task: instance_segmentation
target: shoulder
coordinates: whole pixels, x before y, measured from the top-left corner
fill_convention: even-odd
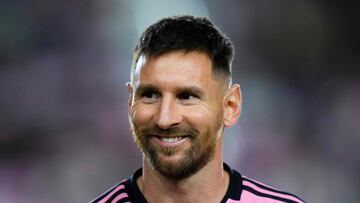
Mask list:
[[[118,203],[141,202],[147,202],[146,200],[140,191],[136,184],[136,179],[140,177],[142,174],[142,168],[138,168],[132,176],[122,181],[108,190],[97,198],[90,202],[91,203],[101,203],[114,202]]]
[[[304,203],[304,201],[295,195],[278,189],[274,188],[262,183],[249,178],[243,176],[242,179],[242,187],[241,202],[252,202],[273,203],[278,203],[282,202],[293,203]]]
[[[229,166],[224,163],[224,169],[229,173],[230,177],[230,181],[229,185],[228,190],[222,202],[223,203],[285,203],[303,203],[305,202],[295,195],[269,186],[258,181],[256,181],[240,174],[239,172],[235,170],[230,168]]]
[[[111,188],[101,195],[95,199],[89,202],[92,203],[113,202],[128,202],[129,200],[129,196],[127,190],[127,183],[129,180],[130,179],[125,179]]]

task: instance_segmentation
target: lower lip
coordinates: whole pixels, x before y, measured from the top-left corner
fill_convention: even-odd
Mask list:
[[[165,147],[174,147],[178,146],[182,144],[190,139],[189,137],[184,137],[181,139],[177,141],[173,142],[168,142],[164,141],[158,137],[154,137],[157,143],[162,146]]]

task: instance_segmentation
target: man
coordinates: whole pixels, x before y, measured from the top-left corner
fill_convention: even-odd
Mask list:
[[[242,98],[239,84],[232,84],[231,77],[231,65],[233,58],[233,46],[230,40],[222,33],[208,19],[190,16],[178,16],[163,19],[149,27],[143,34],[135,47],[131,75],[131,82],[126,84],[129,94],[128,105],[129,119],[134,139],[143,155],[143,168],[137,170],[133,176],[121,182],[92,202],[138,202],[167,203],[202,202],[206,203],[233,202],[262,202],[266,203],[279,202],[304,202],[295,196],[270,187],[242,176],[223,162],[223,136],[224,128],[232,126],[236,123],[240,115]]]

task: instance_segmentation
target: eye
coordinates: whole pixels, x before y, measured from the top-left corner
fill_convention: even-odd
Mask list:
[[[185,93],[187,92],[183,93],[180,93],[178,96],[179,99],[182,100],[193,100],[191,99],[199,98],[195,95],[190,93]]]
[[[157,101],[159,97],[159,94],[157,92],[153,91],[148,91],[141,93],[141,95],[140,95],[142,100],[146,103],[152,103]]]
[[[142,93],[142,95],[140,96],[147,98],[153,98],[155,95],[155,93],[151,91],[146,92]]]

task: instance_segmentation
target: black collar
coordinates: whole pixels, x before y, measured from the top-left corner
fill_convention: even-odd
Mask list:
[[[230,179],[228,188],[226,193],[220,203],[224,203],[230,198],[234,200],[240,200],[242,184],[242,178],[240,173],[236,171],[231,169],[228,165],[224,163],[223,165],[225,170],[229,173]],[[128,196],[129,194],[130,199],[137,203],[147,203],[147,202],[136,183],[137,178],[139,178],[142,174],[142,168],[140,168],[126,181],[126,185]]]

